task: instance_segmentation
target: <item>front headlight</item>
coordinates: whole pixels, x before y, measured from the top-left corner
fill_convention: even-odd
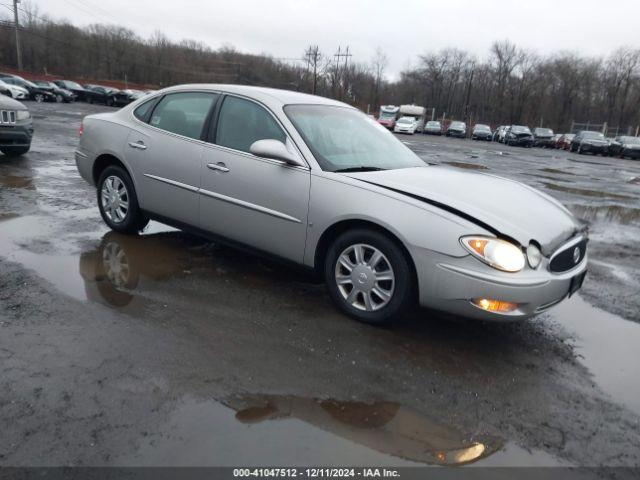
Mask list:
[[[469,252],[482,261],[494,268],[508,272],[517,272],[523,269],[525,265],[525,258],[521,249],[510,242],[496,238],[468,236],[460,239],[461,243]]]
[[[17,113],[17,120],[27,120],[31,118],[31,115],[29,111],[27,110],[18,110]]]

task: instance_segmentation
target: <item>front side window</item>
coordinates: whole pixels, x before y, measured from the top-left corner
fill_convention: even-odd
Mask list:
[[[180,135],[195,139],[200,139],[204,124],[212,105],[218,95],[213,93],[197,92],[185,92],[183,93],[175,93],[166,95],[157,105],[152,114],[149,123],[153,126]]]
[[[289,105],[285,107],[285,112],[305,141],[323,170],[328,171],[336,171],[354,169],[392,169],[425,166],[425,163],[381,125],[354,109],[345,107],[320,105]]]
[[[273,139],[286,143],[286,134],[267,110],[254,102],[239,97],[227,96],[220,110],[215,141],[218,145],[249,153],[251,145],[258,140]]]

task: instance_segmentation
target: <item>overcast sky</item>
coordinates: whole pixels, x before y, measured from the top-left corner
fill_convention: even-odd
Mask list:
[[[161,30],[171,39],[179,40],[185,38],[201,41],[216,49],[226,43],[248,53],[268,53],[275,57],[299,58],[309,44],[318,44],[324,54],[334,54],[339,46],[349,46],[354,60],[368,62],[374,54],[376,47],[382,48],[389,58],[387,75],[393,78],[405,67],[416,62],[418,54],[451,46],[467,50],[483,58],[494,40],[508,39],[523,47],[546,53],[562,50],[571,50],[587,55],[605,55],[617,47],[625,45],[640,47],[640,0],[527,0],[521,1],[463,0],[155,0],[22,0],[37,5],[41,13],[46,13],[55,18],[65,18],[76,24],[115,23],[130,28],[142,36],[148,36],[155,30]]]

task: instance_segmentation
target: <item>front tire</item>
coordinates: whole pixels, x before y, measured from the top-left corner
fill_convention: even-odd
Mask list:
[[[324,273],[331,297],[341,311],[358,320],[369,324],[380,325],[391,322],[399,317],[413,301],[413,270],[409,260],[399,245],[388,237],[374,230],[364,229],[356,229],[341,234],[330,247],[325,260]]]
[[[113,230],[121,233],[136,234],[145,227],[148,221],[140,209],[133,183],[129,175],[122,167],[113,165],[106,168],[99,177],[97,192],[97,200],[101,216],[107,225]]]
[[[1,152],[5,155],[10,157],[14,157],[19,156],[25,154],[30,150],[30,146],[25,146],[27,147],[5,147],[0,149]]]

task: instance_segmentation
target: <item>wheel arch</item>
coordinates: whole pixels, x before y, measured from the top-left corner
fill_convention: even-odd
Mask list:
[[[405,256],[411,269],[415,286],[417,287],[418,277],[414,260],[405,244],[399,236],[384,226],[370,220],[355,218],[339,220],[328,227],[327,227],[321,235],[316,245],[314,256],[314,270],[321,275],[327,253],[332,242],[341,234],[351,229],[360,228],[373,230],[384,235],[394,242],[401,250]]]
[[[118,157],[111,153],[103,153],[96,157],[92,167],[92,178],[93,182],[96,187],[101,174],[108,166],[118,166],[124,169],[128,174],[134,183],[135,187],[135,180],[130,170],[123,161],[121,161]]]

